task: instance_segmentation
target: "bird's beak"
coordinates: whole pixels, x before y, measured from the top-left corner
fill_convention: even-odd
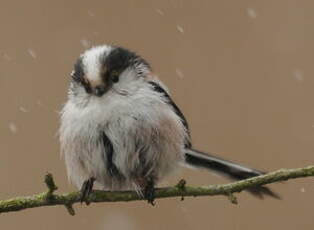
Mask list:
[[[107,87],[103,86],[96,86],[93,91],[94,95],[95,95],[99,97],[103,96],[106,91],[108,91]]]

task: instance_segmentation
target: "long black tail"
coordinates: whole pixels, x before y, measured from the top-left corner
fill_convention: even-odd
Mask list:
[[[233,180],[240,180],[265,174],[265,172],[256,170],[236,163],[229,161],[223,159],[218,157],[201,152],[197,150],[191,149],[187,149],[185,157],[186,163],[190,166],[201,168],[217,172]],[[261,198],[265,195],[271,196],[275,198],[280,199],[279,195],[274,192],[268,188],[264,186],[261,186],[248,189],[249,192],[258,197]]]

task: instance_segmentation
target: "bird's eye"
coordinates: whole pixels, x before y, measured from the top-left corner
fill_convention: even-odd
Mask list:
[[[110,77],[111,75],[111,79],[113,83],[117,83],[119,80],[119,75],[118,71],[113,70],[113,72],[112,70]]]

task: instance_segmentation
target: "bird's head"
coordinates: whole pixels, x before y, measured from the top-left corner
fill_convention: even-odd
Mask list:
[[[79,57],[74,66],[74,69],[71,74],[72,82],[71,80],[70,95],[85,97],[95,97],[99,98],[104,96],[111,91],[122,95],[126,95],[135,87],[135,83],[145,80],[151,71],[149,64],[142,58],[133,52],[123,48],[109,45],[100,46],[94,47],[86,51]]]

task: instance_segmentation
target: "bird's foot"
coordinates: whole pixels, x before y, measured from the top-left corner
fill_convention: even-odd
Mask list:
[[[150,204],[154,206],[155,204],[155,189],[154,185],[155,185],[154,181],[151,179],[149,180],[148,180],[144,189],[144,197],[147,201]]]
[[[85,202],[87,206],[88,205],[91,203],[87,200],[88,196],[91,194],[93,187],[93,183],[94,185],[95,178],[92,177],[90,178],[85,181],[84,182],[81,188],[80,193],[80,201],[81,203]]]

